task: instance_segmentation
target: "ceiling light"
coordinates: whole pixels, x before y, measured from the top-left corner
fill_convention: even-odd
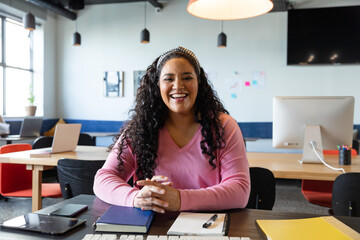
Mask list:
[[[24,28],[29,30],[31,31],[35,30],[35,19],[34,15],[29,12],[30,13],[28,13],[24,16],[23,17],[23,22]]]
[[[219,47],[226,47],[227,45],[227,37],[223,31],[223,21],[222,22],[221,32],[222,31],[218,36],[218,40],[217,45]]]
[[[73,35],[73,45],[76,46],[80,46],[81,44],[81,35],[77,32],[76,31]]]
[[[149,43],[150,41],[150,34],[149,32],[146,28],[142,30],[141,33],[141,43]]]
[[[270,0],[190,0],[187,7],[187,11],[191,14],[197,17],[214,20],[232,20],[249,18],[261,15],[266,13],[270,11],[273,7],[273,2]]]
[[[77,19],[76,21],[76,30],[74,34],[73,35],[73,46],[80,46],[81,44],[81,36],[77,31]]]
[[[143,43],[149,43],[150,41],[150,33],[146,28],[146,1],[143,2],[145,2],[144,11],[144,23],[145,27],[141,32],[140,42]]]

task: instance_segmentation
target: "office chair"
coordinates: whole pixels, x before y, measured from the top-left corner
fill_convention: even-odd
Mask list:
[[[46,148],[48,148],[52,146],[53,137],[47,136],[41,136],[37,138],[36,138],[33,143],[32,146],[33,149]],[[58,180],[56,167],[49,169],[43,171],[43,177],[42,175],[43,182],[54,181],[55,178],[58,183],[57,178]]]
[[[347,216],[356,217],[360,217],[360,173],[345,173],[338,176],[335,180],[333,185],[332,202],[332,208],[334,215]]]
[[[274,205],[276,192],[275,191],[275,181],[273,173],[269,170],[265,168],[255,167],[251,167],[250,170],[251,189],[249,199],[246,208],[257,209],[272,210]]]
[[[89,135],[84,133],[80,133],[78,144],[79,145],[94,146],[96,145],[95,140]]]
[[[306,200],[310,203],[321,206],[331,208],[332,206],[332,195],[333,185],[334,181],[316,180],[302,180],[302,182],[301,191]],[[339,155],[338,150],[324,150],[323,153],[329,155]],[[352,156],[356,156],[357,154],[356,150],[352,149],[351,154]]]
[[[53,137],[43,136],[39,136],[41,137],[36,138],[33,143],[32,146],[33,149],[46,148],[51,147],[52,145]]]
[[[85,194],[94,195],[93,189],[94,179],[97,170],[101,168],[105,162],[105,160],[90,160],[68,159],[60,159],[58,162],[57,171],[62,193],[64,199],[68,199],[76,196],[81,194]]]
[[[32,197],[32,171],[26,169],[26,164],[18,164],[0,163],[0,194],[5,197],[5,201],[7,197]],[[59,183],[42,183],[42,197],[52,197],[57,198],[62,196]],[[26,143],[19,144],[11,144],[5,145],[0,147],[0,154],[22,151],[28,150],[32,149],[31,145]]]

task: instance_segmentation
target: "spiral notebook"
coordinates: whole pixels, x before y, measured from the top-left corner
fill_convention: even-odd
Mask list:
[[[218,217],[208,228],[204,228],[203,225],[205,223],[215,214],[213,213],[199,213],[181,212],[173,224],[170,228],[167,233],[169,235],[196,235],[201,236],[199,235],[206,236],[226,236],[229,223],[229,219],[228,214],[222,213],[217,213]]]

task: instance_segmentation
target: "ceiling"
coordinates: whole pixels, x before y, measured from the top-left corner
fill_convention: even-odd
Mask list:
[[[63,16],[72,20],[76,20],[77,16],[76,10],[69,8],[69,2],[78,3],[84,1],[84,5],[106,4],[125,3],[144,2],[145,0],[25,0],[37,6],[51,11],[55,13]],[[359,5],[359,0],[344,0],[340,1],[336,0],[272,0],[274,4],[274,8],[270,12],[279,12],[286,11],[293,8],[306,8],[327,7],[331,7],[343,5]],[[155,8],[159,9],[159,10],[163,9],[163,4],[156,0],[146,0],[148,2]],[[162,2],[167,2],[171,0],[159,0]]]
[[[72,20],[76,20],[77,16],[76,11],[76,9],[70,9],[69,4],[69,2],[82,2],[82,0],[27,0],[29,2],[37,6],[51,11],[55,13],[63,16]],[[144,0],[83,0],[84,1],[84,5],[105,4],[121,3],[140,2],[144,2]],[[145,0],[147,1],[155,8],[163,9],[163,5],[156,0]]]

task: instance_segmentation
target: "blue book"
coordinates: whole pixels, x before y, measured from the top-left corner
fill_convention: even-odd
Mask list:
[[[146,233],[148,230],[152,221],[154,215],[153,211],[146,210],[142,210],[138,208],[130,207],[118,206],[112,205],[96,222],[96,231],[115,232],[125,232],[142,233]]]

